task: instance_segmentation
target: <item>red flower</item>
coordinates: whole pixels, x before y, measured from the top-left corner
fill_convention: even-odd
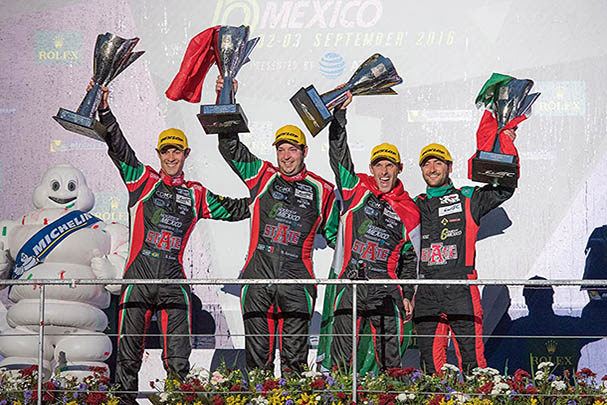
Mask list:
[[[537,394],[538,390],[533,386],[532,385],[526,388],[524,393],[527,394]]]
[[[345,401],[347,398],[347,394],[341,391],[340,391],[336,393],[337,397],[340,401]]]
[[[293,369],[286,367],[281,371],[285,374],[292,373],[293,371]]]
[[[193,385],[188,383],[182,383],[180,386],[180,390],[183,392],[193,392],[195,391]]]
[[[591,377],[595,377],[596,375],[591,369],[587,368],[582,368],[580,371],[575,373],[577,377],[583,377],[581,378]]]
[[[105,374],[106,370],[106,368],[104,367],[90,366],[89,369],[89,371],[91,371],[94,373]]]
[[[441,401],[445,399],[445,395],[441,394],[436,394],[438,395],[434,395],[428,403],[428,405],[439,405]]]
[[[268,379],[270,380],[266,380],[263,384],[263,391],[270,391],[278,387],[278,383],[277,381],[273,379]]]
[[[222,405],[225,403],[223,399],[219,396],[218,395],[214,395],[211,399],[213,405]]]
[[[310,383],[310,387],[315,390],[322,390],[325,386],[325,382],[323,378],[318,378],[316,379]]]
[[[607,381],[607,375],[605,375],[600,379],[603,381]]]
[[[242,390],[242,387],[240,385],[236,384],[237,385],[233,385],[230,389],[230,391],[237,392]]]
[[[332,367],[332,371],[338,371],[339,369],[340,368],[336,365],[333,365]]]
[[[481,386],[482,387],[477,388],[476,393],[483,394],[487,394],[491,393],[492,390],[494,385],[492,381],[490,381]]]
[[[37,365],[33,365],[24,369],[19,370],[19,372],[22,376],[27,377],[32,376],[33,373],[38,370],[38,366]]]
[[[567,369],[566,368],[563,372],[563,374],[565,378],[569,378],[570,374],[570,371]]]
[[[87,395],[87,396],[85,400],[86,403],[92,405],[98,405],[102,403],[107,401],[107,394],[98,392],[92,392]]]
[[[379,394],[378,403],[380,405],[393,405],[394,403],[394,399],[396,398],[396,394],[389,394],[381,393]]]
[[[196,399],[196,395],[192,393],[191,393],[184,395],[184,401],[188,402],[192,402]]]
[[[529,373],[521,369],[517,369],[514,375],[514,381],[518,383],[519,383],[523,382],[523,378],[529,378],[531,377]]]

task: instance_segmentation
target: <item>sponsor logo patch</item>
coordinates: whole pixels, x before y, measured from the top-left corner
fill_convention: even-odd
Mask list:
[[[460,229],[453,229],[443,228],[441,232],[441,240],[444,240],[448,238],[453,237],[459,236],[462,234],[462,230]]]
[[[443,204],[452,204],[460,201],[459,195],[457,194],[449,194],[451,195],[447,195],[439,197],[440,203]]]
[[[442,265],[447,264],[448,260],[458,259],[457,246],[455,245],[443,245],[443,243],[434,243],[436,244],[431,244],[429,248],[423,248],[421,254],[421,261],[426,263],[430,266],[437,265]]]
[[[188,197],[183,196],[178,194],[175,195],[177,203],[183,204],[189,206],[193,205],[192,204],[191,199]]]
[[[313,198],[313,194],[314,193],[305,191],[298,189],[296,189],[295,192],[295,196],[298,197],[310,200],[314,199]]]
[[[443,207],[439,207],[438,211],[438,215],[440,216],[444,216],[456,213],[458,213],[462,212],[462,207],[461,203],[459,203],[452,205]]]

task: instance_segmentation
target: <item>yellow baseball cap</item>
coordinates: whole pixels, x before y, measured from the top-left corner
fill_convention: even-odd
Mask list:
[[[449,152],[445,146],[435,143],[433,143],[426,146],[421,150],[419,160],[419,165],[421,166],[424,160],[430,157],[434,157],[449,163],[453,163],[453,160]]]
[[[401,163],[399,151],[395,145],[387,143],[383,143],[374,147],[372,151],[370,160],[371,164],[381,159],[386,159],[396,164],[400,164]]]
[[[188,148],[188,143],[187,138],[184,132],[178,129],[174,128],[170,128],[161,132],[158,137],[158,144],[157,149],[160,150],[168,146],[172,146],[178,148],[176,149],[184,150]]]
[[[287,142],[295,145],[306,146],[306,138],[304,134],[301,129],[296,126],[292,125],[285,125],[277,130],[275,136],[275,140],[272,145],[274,146],[281,142]]]

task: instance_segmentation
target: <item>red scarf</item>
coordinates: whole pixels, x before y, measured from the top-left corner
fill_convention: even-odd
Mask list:
[[[420,214],[417,206],[403,186],[402,182],[399,179],[391,191],[387,193],[382,193],[377,186],[374,177],[364,174],[358,174],[359,177],[367,188],[377,197],[386,200],[391,206],[405,225],[405,226],[409,239],[411,239],[409,233],[418,227],[420,223]]]

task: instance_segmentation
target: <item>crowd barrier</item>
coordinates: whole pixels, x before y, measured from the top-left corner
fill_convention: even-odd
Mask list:
[[[39,290],[39,319],[40,323],[38,343],[38,370],[43,370],[45,327],[44,319],[45,307],[45,287],[49,285],[62,285],[73,287],[80,285],[121,285],[144,284],[211,285],[251,285],[255,284],[272,285],[284,284],[313,285],[352,285],[353,314],[352,319],[352,357],[352,396],[353,402],[357,403],[357,381],[359,377],[357,370],[357,337],[356,333],[357,307],[357,287],[363,285],[466,285],[489,286],[509,286],[538,287],[571,286],[601,288],[607,288],[607,280],[558,280],[528,279],[522,280],[500,279],[472,280],[405,279],[389,280],[311,279],[180,279],[134,279],[130,280],[120,279],[30,279],[28,280],[3,280],[2,285],[9,287],[19,285],[32,285]],[[491,335],[487,337],[503,337],[519,339],[548,337],[556,339],[591,337],[580,335],[558,336],[507,336]],[[38,378],[37,395],[37,404],[42,404],[43,379]],[[415,392],[419,395],[434,393]],[[139,394],[147,394],[140,391]]]

